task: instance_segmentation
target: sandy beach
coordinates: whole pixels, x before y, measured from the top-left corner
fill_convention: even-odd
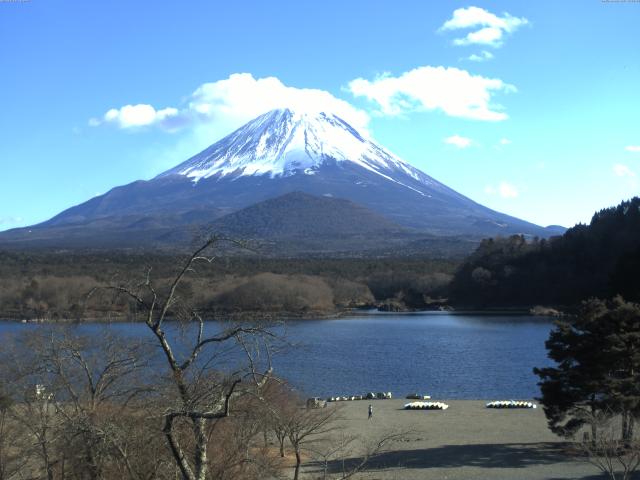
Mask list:
[[[373,441],[392,431],[412,431],[401,440],[392,442],[385,451],[370,463],[369,471],[360,478],[385,480],[400,479],[511,479],[591,479],[604,478],[594,466],[569,454],[565,440],[548,431],[543,409],[485,409],[486,400],[444,400],[450,407],[444,411],[403,410],[403,406],[409,399],[337,402],[326,408],[340,408],[340,430],[334,434],[336,443],[342,435],[356,435]],[[340,471],[342,461],[329,464],[329,471]],[[371,402],[374,412],[372,420],[367,420],[367,408]],[[320,465],[312,466],[306,472],[319,471]],[[357,461],[358,455],[350,454],[351,461]]]

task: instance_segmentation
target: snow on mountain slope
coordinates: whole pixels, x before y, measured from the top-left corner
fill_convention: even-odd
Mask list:
[[[217,219],[225,218],[250,231],[257,231],[266,226],[272,231],[292,233],[310,231],[309,218],[322,231],[333,232],[332,248],[339,251],[355,248],[353,244],[342,243],[348,233],[361,232],[362,239],[369,235],[366,225],[380,226],[389,221],[403,229],[399,235],[408,241],[417,233],[432,236],[463,236],[471,238],[515,234],[537,235],[545,238],[553,233],[533,224],[487,208],[441,183],[402,160],[357,131],[339,117],[329,113],[308,113],[284,109],[269,112],[258,117],[188,160],[150,180],[141,180],[115,187],[106,193],[70,208],[41,224],[0,234],[0,242],[63,246],[128,245],[148,247],[154,241],[167,244],[184,240],[191,228],[210,228]],[[361,218],[352,214],[347,221],[328,221],[336,215],[329,202],[312,201],[304,195],[353,202],[352,212],[362,212]],[[279,208],[263,208],[270,200],[279,198]],[[295,217],[284,221],[284,213],[296,212]],[[384,234],[384,241],[376,240],[378,247],[390,239]],[[325,210],[313,206],[323,205]]]
[[[351,162],[391,181],[411,189],[425,196],[429,195],[401,180],[405,175],[424,185],[437,188],[440,184],[382,147],[364,137],[338,116],[325,113],[300,113],[285,108],[265,113],[193,157],[159,176],[163,177],[176,174],[186,176],[195,182],[212,177],[232,179],[245,176],[266,175],[272,178],[299,174],[314,175],[326,161]]]

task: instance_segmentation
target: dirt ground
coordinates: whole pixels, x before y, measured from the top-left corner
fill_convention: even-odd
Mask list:
[[[565,441],[548,430],[543,409],[486,409],[484,401],[444,401],[451,407],[444,411],[403,410],[403,405],[411,400],[384,400],[341,402],[330,404],[327,408],[340,408],[340,427],[334,434],[334,445],[346,436],[357,436],[373,441],[392,431],[411,431],[400,440],[391,443],[385,451],[369,464],[369,471],[357,478],[388,480],[397,479],[445,480],[472,479],[510,480],[529,479],[597,479],[604,478],[594,466],[572,455]],[[307,465],[306,471],[310,478],[317,477],[324,467],[321,463]],[[341,471],[344,462],[340,459],[327,463],[328,473]],[[359,453],[351,452],[346,459],[346,465],[358,463]],[[367,408],[370,402],[373,406],[373,419],[367,420]]]

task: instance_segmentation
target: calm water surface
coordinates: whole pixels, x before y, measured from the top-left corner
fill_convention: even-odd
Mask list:
[[[367,392],[390,391],[399,397],[411,392],[430,394],[433,398],[464,399],[531,398],[538,395],[537,379],[532,372],[533,367],[549,365],[544,345],[552,325],[549,319],[526,316],[467,315],[443,313],[423,313],[419,314],[379,314],[328,320],[304,320],[288,322],[286,328],[287,339],[294,345],[273,359],[275,371],[307,394],[321,396],[362,394]],[[110,327],[129,336],[148,335],[143,324],[114,324]],[[38,324],[0,323],[0,333],[42,327]],[[104,327],[101,323],[79,326],[84,333],[100,332]]]

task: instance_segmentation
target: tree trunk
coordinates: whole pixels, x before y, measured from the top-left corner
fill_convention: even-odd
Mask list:
[[[42,452],[43,460],[47,476],[47,480],[54,480],[54,476],[53,467],[50,460],[47,445],[45,440],[41,440],[41,444],[40,444]]]
[[[591,444],[594,448],[595,447],[597,439],[597,430],[596,413],[596,409],[594,405],[592,403],[591,408]]]
[[[196,441],[195,464],[196,480],[206,480],[208,467],[207,456],[208,437],[206,431],[206,420],[203,418],[198,418],[194,420],[194,432]]]
[[[622,440],[624,441],[625,445],[629,445],[633,439],[634,425],[634,416],[627,411],[624,411],[622,415]]]
[[[164,433],[175,462],[179,470],[183,480],[194,480],[195,476],[191,469],[179,443],[173,434],[173,420],[168,415],[165,419],[165,424],[163,430]]]
[[[295,450],[296,462],[293,480],[297,480],[299,479],[299,475],[301,463],[301,458],[300,451],[298,447],[296,447]]]

